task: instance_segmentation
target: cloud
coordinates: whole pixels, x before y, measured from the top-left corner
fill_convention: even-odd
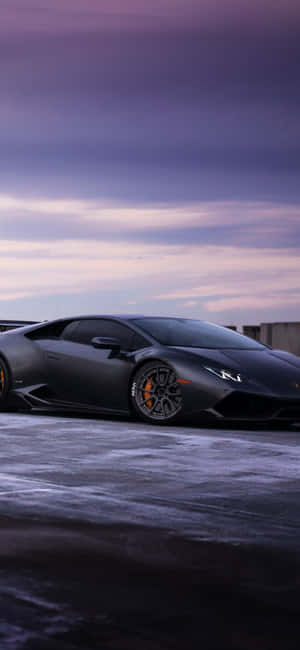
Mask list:
[[[210,200],[299,201],[299,75],[300,37],[291,29],[272,30],[274,14],[279,10],[264,3],[269,29],[262,32],[262,23],[257,19],[250,35],[244,32],[253,15],[264,13],[254,1],[246,18],[247,3],[211,2],[158,3],[145,11],[145,3],[123,3],[123,11],[131,16],[134,9],[149,23],[147,31],[134,25],[129,30],[108,29],[101,13],[96,21],[94,15],[100,5],[104,11],[106,3],[85,4],[37,2],[32,5],[32,17],[28,18],[22,1],[9,6],[21,31],[26,18],[31,26],[41,13],[49,27],[49,33],[42,33],[37,25],[35,33],[22,34],[17,29],[7,30],[3,21],[0,50],[0,80],[1,101],[0,114],[1,164],[0,192],[40,193],[54,197],[64,196],[91,197],[148,202],[189,202]],[[167,20],[177,16],[176,29],[162,28],[158,19],[159,30],[145,16],[156,8],[166,12]],[[183,25],[182,15],[190,10],[196,12],[192,26]],[[86,31],[82,13],[93,18],[94,29]],[[112,10],[118,23],[120,6],[117,2]],[[217,29],[207,28],[222,15]],[[73,18],[80,22],[81,27],[72,29]],[[233,21],[241,12],[245,22]]]
[[[270,309],[294,306],[298,307],[300,300],[300,286],[299,291],[294,294],[288,294],[282,293],[270,295],[266,295],[266,291],[263,296],[252,295],[221,299],[213,301],[208,301],[205,305],[206,310],[211,313],[226,312],[230,310],[241,311],[248,309],[255,311]]]
[[[270,203],[214,202],[175,206],[164,204],[146,206],[94,200],[54,199],[0,195],[0,293],[2,301],[61,296],[102,295],[106,292],[123,292],[126,305],[137,305],[138,311],[146,296],[148,309],[165,313],[183,310],[204,315],[231,313],[243,313],[248,309],[258,314],[268,308],[296,309],[300,295],[300,258],[297,246],[276,246],[278,231],[281,238],[284,230],[299,234],[300,208],[296,205],[275,205]],[[256,232],[256,240],[241,246],[241,228]],[[209,235],[216,229],[224,233],[223,240],[212,243]],[[195,230],[203,235],[195,237]]]
[[[150,4],[134,0],[11,0],[1,4],[0,45],[0,164],[1,300],[34,299],[54,305],[56,296],[94,296],[93,301],[115,291],[120,300],[164,311],[185,309],[197,315],[237,313],[252,306],[258,315],[275,305],[296,314],[299,285],[300,186],[299,181],[300,140],[299,103],[300,14],[298,1],[244,0],[153,0]]]
[[[289,236],[291,248],[297,244],[300,233],[300,207],[295,204],[280,204],[257,202],[219,201],[194,203],[179,205],[168,203],[142,205],[115,201],[35,198],[0,195],[0,225],[2,239],[37,240],[45,241],[95,238],[102,241],[127,241],[146,242],[150,244],[170,244],[174,245],[201,244],[227,244],[234,243],[252,247],[279,246],[285,247],[284,238]]]
[[[106,26],[120,24],[129,27],[140,23],[145,29],[150,22],[158,25],[162,22],[170,26],[179,24],[193,25],[197,22],[201,22],[206,29],[224,29],[224,25],[232,28],[232,23],[236,25],[260,26],[265,29],[275,25],[280,26],[286,25],[292,27],[299,16],[299,6],[296,0],[287,0],[275,3],[271,0],[252,0],[251,6],[247,0],[204,0],[200,3],[196,0],[185,0],[184,5],[181,0],[153,0],[149,3],[143,3],[139,0],[75,0],[37,0],[24,4],[24,0],[12,0],[1,4],[2,16],[2,23],[6,29],[39,30],[49,31],[63,27],[92,29],[96,24],[105,22]]]
[[[14,301],[23,297],[39,298],[63,295],[82,296],[86,294],[102,296],[107,292],[122,292],[126,304],[136,304],[139,311],[147,296],[147,310],[165,313],[189,309],[203,316],[233,311],[237,313],[248,309],[257,314],[268,308],[297,308],[297,295],[300,299],[300,258],[297,250],[289,248],[267,248],[259,249],[234,246],[195,244],[169,244],[149,245],[147,241],[135,242],[125,235],[124,240],[94,238],[57,238],[52,240],[14,239],[0,240],[0,293],[2,301]],[[144,228],[153,227],[152,215],[145,216]],[[59,202],[56,206],[58,220],[61,214],[62,206]],[[133,213],[131,226],[136,227],[137,213]],[[74,206],[67,203],[65,209],[73,214]],[[6,205],[15,209],[16,205],[6,201]],[[31,206],[41,209],[38,201]]]

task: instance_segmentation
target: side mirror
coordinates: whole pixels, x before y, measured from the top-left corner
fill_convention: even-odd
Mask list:
[[[91,340],[91,345],[92,343],[93,347],[99,349],[110,350],[116,353],[120,352],[121,346],[121,345],[119,340],[115,338],[105,337],[95,337]]]

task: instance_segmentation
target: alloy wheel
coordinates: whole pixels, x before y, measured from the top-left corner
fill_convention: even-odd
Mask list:
[[[180,387],[178,383],[176,374],[169,366],[162,364],[144,367],[136,376],[132,386],[132,395],[136,409],[145,419],[153,421],[169,421],[177,416],[182,408],[182,396]]]

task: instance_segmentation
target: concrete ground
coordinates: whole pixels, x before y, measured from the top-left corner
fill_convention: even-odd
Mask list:
[[[38,415],[2,414],[0,419],[0,506],[2,514],[14,517],[25,516],[98,523],[134,523],[150,527],[158,527],[191,538],[238,543],[256,543],[295,549],[300,547],[300,503],[299,499],[300,461],[299,430],[249,430],[184,427],[157,427],[127,421],[73,418]]]
[[[289,430],[250,430],[246,428],[153,427],[131,421],[46,415],[1,414],[0,419],[0,577],[0,648],[70,649],[188,649],[201,647],[205,650],[298,648],[300,639],[300,562],[299,558],[300,533],[300,427]]]

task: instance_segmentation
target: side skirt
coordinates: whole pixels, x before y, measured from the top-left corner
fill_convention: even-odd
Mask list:
[[[130,410],[100,408],[95,405],[85,404],[65,401],[52,398],[53,399],[44,399],[28,392],[16,389],[9,392],[9,407],[18,409],[33,410],[45,410],[49,409],[58,410],[66,410],[74,412],[84,412],[115,415],[130,415]],[[37,385],[34,390],[38,389]]]

